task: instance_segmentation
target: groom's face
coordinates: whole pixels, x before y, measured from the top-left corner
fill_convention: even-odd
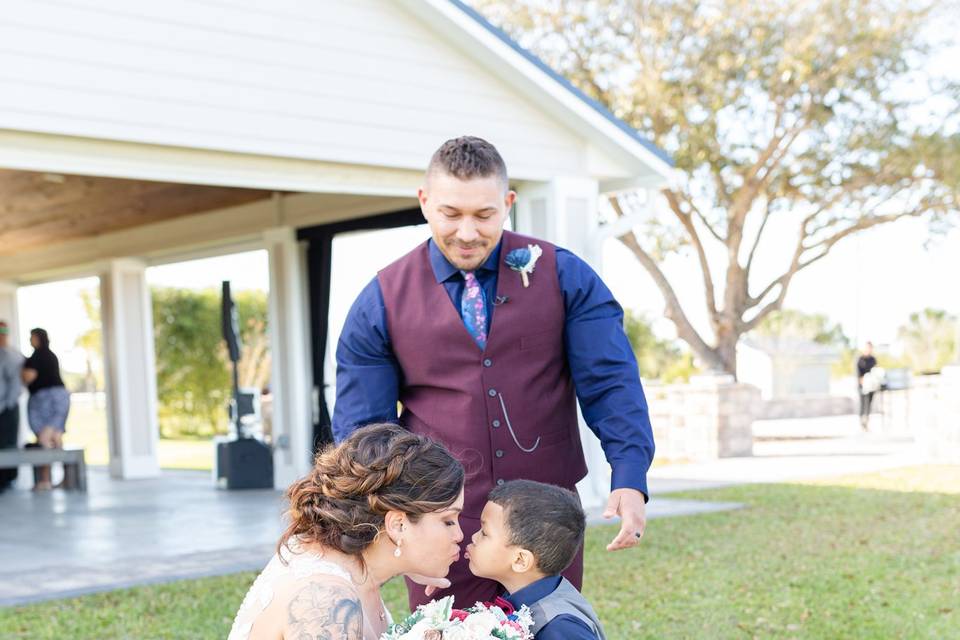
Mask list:
[[[508,190],[506,185],[495,176],[461,180],[439,169],[432,171],[418,193],[422,212],[431,230],[433,241],[451,264],[458,269],[470,272],[483,264],[500,241],[506,218],[516,198],[515,192]]]

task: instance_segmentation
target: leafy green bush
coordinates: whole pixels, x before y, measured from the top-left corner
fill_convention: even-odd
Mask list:
[[[907,322],[898,329],[898,338],[903,344],[903,357],[914,373],[923,374],[937,373],[953,359],[956,348],[957,326],[957,317],[939,309],[926,308],[921,312],[911,313]]]
[[[170,288],[153,288],[152,293],[156,354],[160,428],[162,437],[207,437],[228,431],[227,405],[231,390],[231,374],[229,361],[221,332],[219,290],[211,289],[199,291]],[[267,295],[261,291],[243,291],[233,294],[238,311],[243,348],[239,369],[241,386],[263,387],[268,383],[270,362],[267,346]]]
[[[625,311],[624,320],[624,329],[638,362],[641,376],[644,380],[660,380],[667,383],[689,381],[690,376],[697,373],[698,369],[694,363],[692,354],[678,347],[674,342],[661,339],[653,332],[649,318],[644,314],[633,311]]]

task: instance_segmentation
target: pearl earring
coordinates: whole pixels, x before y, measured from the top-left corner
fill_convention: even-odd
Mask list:
[[[401,549],[400,545],[402,541],[398,539],[397,545],[393,555],[397,558],[401,557],[402,552]]]

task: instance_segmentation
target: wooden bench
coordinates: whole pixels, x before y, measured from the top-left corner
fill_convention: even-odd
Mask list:
[[[34,467],[59,462],[63,464],[64,470],[63,488],[86,491],[87,485],[84,448],[47,449],[39,448],[25,448],[23,449],[0,449],[0,468],[14,468],[20,465],[33,465]]]

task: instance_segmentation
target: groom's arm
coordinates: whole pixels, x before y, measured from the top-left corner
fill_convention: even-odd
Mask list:
[[[337,369],[337,390],[332,425],[334,439],[339,443],[358,427],[375,422],[398,422],[397,405],[399,394],[400,369],[391,347],[387,328],[385,307],[379,283],[375,277],[362,291],[350,309],[342,330],[336,351]]]
[[[646,477],[655,449],[648,409],[635,356],[623,328],[623,311],[599,276],[582,260],[568,251],[557,250],[559,284],[564,296],[566,313],[564,339],[569,366],[585,421],[599,440],[612,470],[611,490],[632,489],[642,493],[645,501],[649,497]]]

